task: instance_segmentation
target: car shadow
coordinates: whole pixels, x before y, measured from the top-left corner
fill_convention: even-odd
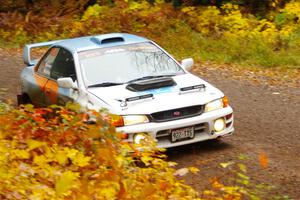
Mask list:
[[[186,157],[187,155],[196,154],[198,155],[211,153],[215,153],[219,151],[229,150],[230,149],[234,148],[234,146],[227,142],[223,140],[218,141],[214,140],[207,140],[209,141],[205,141],[192,144],[188,145],[181,146],[177,147],[170,148],[166,150],[166,156],[167,154],[169,160],[175,159],[179,159],[182,157]]]

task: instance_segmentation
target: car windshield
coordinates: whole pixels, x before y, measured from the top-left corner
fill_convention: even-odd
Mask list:
[[[147,79],[153,78],[157,76],[170,76],[185,73],[181,67],[169,56],[156,46],[150,43],[136,43],[138,44],[125,45],[85,51],[79,53],[79,61],[84,74],[84,78],[87,86],[110,86],[129,82],[131,81]]]

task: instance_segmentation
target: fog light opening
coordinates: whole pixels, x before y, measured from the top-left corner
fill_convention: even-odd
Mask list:
[[[214,121],[214,130],[217,132],[223,131],[224,130],[226,126],[224,118],[220,118]]]
[[[134,139],[133,140],[135,144],[141,144],[144,139],[145,141],[147,134],[145,133],[138,133],[134,134]]]

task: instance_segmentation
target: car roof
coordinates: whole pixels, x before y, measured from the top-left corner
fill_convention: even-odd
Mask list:
[[[70,39],[63,40],[56,42],[58,43],[53,44],[53,46],[60,46],[74,52],[78,52],[88,50],[99,48],[110,47],[114,46],[131,44],[145,42],[149,42],[151,41],[147,39],[142,37],[131,34],[123,33],[111,33],[109,34],[96,35],[92,36],[81,37]]]

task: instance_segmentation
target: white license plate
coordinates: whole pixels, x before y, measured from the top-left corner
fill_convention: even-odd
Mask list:
[[[187,128],[176,129],[171,131],[171,140],[172,142],[176,142],[178,140],[190,138],[194,138],[194,127],[185,127]]]

